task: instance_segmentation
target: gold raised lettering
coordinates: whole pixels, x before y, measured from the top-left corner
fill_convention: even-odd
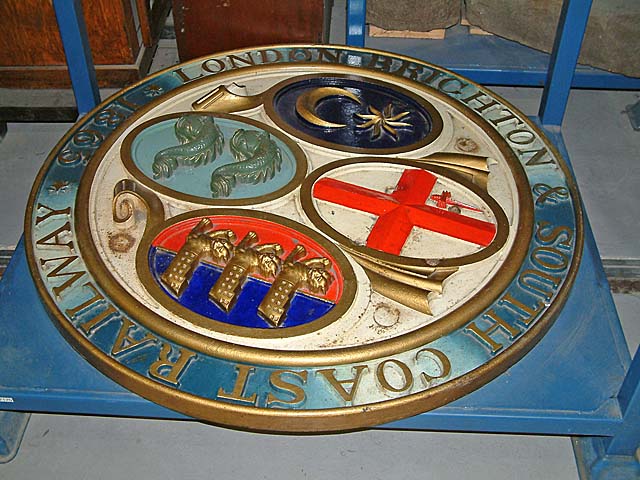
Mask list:
[[[161,348],[158,359],[150,366],[148,371],[149,375],[157,379],[165,381],[174,385],[179,385],[179,379],[184,373],[190,361],[197,354],[179,346],[177,357],[174,361],[169,358],[172,352],[172,348],[170,344],[164,343]]]
[[[212,59],[208,59],[202,63],[201,68],[206,72],[213,74],[220,73],[226,69],[226,64],[222,60],[214,58],[210,58]]]
[[[516,145],[528,145],[532,143],[537,137],[529,130],[525,128],[516,128],[506,133],[506,137],[508,141]]]
[[[407,391],[413,386],[413,376],[411,371],[407,365],[400,360],[392,359],[388,359],[379,364],[376,370],[376,377],[380,385],[386,390],[396,393]],[[394,386],[387,377],[388,370],[392,370],[397,372],[401,372],[402,380],[400,386]],[[386,369],[388,365],[390,368]]]
[[[271,387],[276,391],[293,395],[293,399],[287,400],[277,397],[270,392],[267,396],[267,407],[280,406],[297,406],[303,404],[306,399],[306,395],[304,389],[298,384],[305,385],[308,377],[308,372],[305,370],[299,372],[288,370],[277,370],[271,373],[269,381]],[[292,383],[282,378],[283,374],[289,376],[297,380],[300,384]]]
[[[510,110],[506,108],[502,108],[500,112],[498,117],[489,119],[490,122],[495,126],[499,126],[499,125],[512,120],[515,120],[516,124],[518,124],[518,127],[522,125],[519,118],[514,115]]]
[[[205,76],[203,72],[199,72],[200,74],[196,77],[190,77],[184,72],[183,68],[179,68],[174,71],[181,79],[185,83],[201,78]]]
[[[104,296],[98,292],[96,288],[91,282],[86,282],[83,286],[89,288],[93,293],[93,297],[77,306],[76,307],[65,310],[66,315],[71,318],[81,311],[86,309],[95,303],[104,300]]]
[[[246,396],[246,389],[249,378],[255,371],[255,368],[245,365],[237,364],[235,367],[237,375],[233,390],[229,393],[225,391],[220,387],[217,393],[217,398],[225,400],[232,400],[232,401],[256,405],[257,398],[257,394],[255,393],[250,396]]]
[[[437,79],[443,75],[443,73],[436,70],[428,70],[426,71],[430,72],[429,76],[421,80],[422,82],[426,84],[430,84],[434,83]]]
[[[561,271],[566,269],[569,263],[569,258],[564,253],[553,247],[545,246],[535,247],[530,256],[531,260],[537,267],[551,271]]]
[[[65,310],[65,312],[68,317],[73,319],[79,313],[101,302],[105,301],[104,297],[91,282],[87,282],[82,286],[89,288],[93,293],[92,297],[79,305],[75,307]],[[89,334],[108,319],[113,314],[118,312],[112,305],[108,304],[106,309],[82,323],[79,326],[83,332],[87,335]]]
[[[35,223],[37,225],[44,221],[53,216],[59,215],[63,215],[67,216],[71,213],[71,206],[61,210],[57,210],[53,209],[48,206],[38,202],[37,210],[46,209],[47,213],[43,216],[37,216]]]
[[[303,48],[297,48],[290,51],[289,54],[289,61],[296,62],[310,62],[312,59],[312,53],[309,49]]]
[[[548,154],[548,150],[543,146],[542,148],[535,150],[518,150],[518,153],[523,160],[525,156],[532,155],[525,163],[526,166],[535,166],[552,164],[556,163],[554,159]]]
[[[72,239],[66,242],[61,241],[60,235],[71,232],[71,227],[70,222],[66,222],[66,223],[58,228],[52,232],[37,240],[35,244],[42,246],[63,246],[73,250],[74,246]],[[50,241],[53,239],[55,241]]]
[[[42,258],[40,259],[40,263],[43,268],[50,262],[60,261],[60,263],[46,275],[48,279],[60,277],[70,277],[62,284],[51,289],[56,296],[59,296],[68,288],[86,274],[85,270],[77,271],[67,271],[69,272],[62,271],[66,268],[78,258],[77,254],[71,256],[66,256],[46,259]]]
[[[507,335],[510,340],[514,339],[522,332],[497,315],[497,313],[492,309],[483,315],[484,319],[490,322],[488,327],[483,330],[473,321],[465,327],[465,331],[471,332],[474,336],[476,338],[490,347],[492,354],[494,354],[503,348],[503,344],[498,342],[491,337],[494,333],[501,332]]]
[[[74,145],[80,148],[85,148],[92,149],[98,147],[104,140],[104,135],[100,131],[93,129],[89,129],[80,130],[73,135],[72,140]]]
[[[230,55],[226,58],[228,58],[233,68],[242,68],[242,67],[255,65],[254,59],[247,53],[245,58],[237,55]]]
[[[451,373],[451,364],[449,359],[442,351],[431,348],[424,348],[416,353],[415,360],[418,361],[422,358],[426,357],[433,361],[439,370],[439,374],[435,375],[430,375],[423,371],[422,371],[420,375],[425,387],[435,380],[445,378]]]
[[[518,278],[518,282],[521,287],[527,291],[548,301],[552,296],[554,291],[561,282],[561,278],[537,270],[527,269],[520,274]]]
[[[492,99],[481,91],[471,95],[471,96],[460,99],[463,102],[468,105],[472,102],[476,102],[480,105],[476,107],[470,107],[475,111],[482,114],[487,111],[489,111],[500,104],[496,101]],[[487,98],[490,101],[486,102]]]
[[[376,69],[413,80],[418,81],[420,75],[424,73],[425,69],[423,66],[403,59],[397,69],[392,70],[393,62],[393,58],[386,56],[376,54],[372,54],[369,63],[366,67]],[[430,76],[426,79],[420,81],[424,83],[428,83],[435,79],[441,73],[428,71],[430,72]]]
[[[341,52],[337,50],[324,48],[319,48],[318,51],[319,55],[319,59],[321,62],[334,63],[340,63],[339,59]]]
[[[424,71],[424,67],[413,62],[403,60],[399,68],[391,73],[395,75],[402,76],[409,79],[413,80],[417,80],[419,75]]]
[[[60,165],[67,167],[68,166],[74,166],[78,163],[82,161],[86,161],[91,155],[91,150],[79,150],[73,149],[68,146],[61,151],[57,156],[56,159]],[[122,102],[126,104],[125,100]]]
[[[96,315],[86,322],[82,323],[80,327],[87,335],[91,333],[98,327],[104,324],[108,320],[117,312],[116,308],[112,305],[108,304],[107,308]]]
[[[392,64],[392,58],[386,56],[382,56],[378,54],[372,54],[369,63],[366,68],[378,69],[386,72],[390,72]]]
[[[338,380],[336,377],[336,369],[327,369],[319,370],[318,373],[322,375],[334,388],[338,394],[342,397],[345,402],[351,402],[356,394],[361,378],[363,372],[369,368],[365,365],[359,365],[352,368],[353,378]]]
[[[270,63],[274,63],[282,61],[283,57],[281,52],[277,50],[269,49],[264,49],[266,50],[261,50],[257,52],[260,55],[261,63],[265,64]]]
[[[568,226],[561,225],[559,226],[553,226],[550,222],[540,221],[537,225],[537,229],[535,237],[540,243],[546,246],[554,244],[562,237],[562,240],[556,245],[559,247],[570,248],[574,233],[572,229]],[[551,229],[551,231],[547,230]]]
[[[537,302],[535,306],[531,307],[514,298],[510,293],[508,293],[498,301],[498,304],[507,308],[514,313],[522,317],[517,320],[527,328],[537,314],[544,308],[544,304],[541,302]]]
[[[468,86],[468,83],[460,81],[458,78],[450,77],[442,80],[438,83],[437,88],[444,93],[458,95],[462,94],[463,89]]]
[[[112,355],[126,354],[137,347],[159,340],[154,335],[149,332],[141,339],[136,339],[131,336],[132,331],[135,327],[135,324],[125,317],[122,321],[120,328],[111,350]]]

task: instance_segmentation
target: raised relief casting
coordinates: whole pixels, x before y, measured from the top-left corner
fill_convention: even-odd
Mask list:
[[[270,179],[274,178],[275,174],[280,171],[282,163],[282,154],[276,143],[272,140],[267,132],[249,131],[240,128],[233,135],[230,142],[230,149],[236,163],[232,163],[219,167],[212,173],[210,185],[212,198],[229,196],[232,189],[239,183],[256,184],[265,182]]]
[[[276,143],[266,131],[237,129],[231,137],[229,148],[233,161],[213,170],[209,184],[212,198],[229,197],[237,184],[253,184],[264,183],[274,178],[282,167],[282,152]],[[181,144],[163,149],[155,155],[152,165],[153,179],[170,179],[178,168],[185,167],[195,168],[209,164],[222,155],[226,137],[211,115],[186,114],[177,120],[174,127],[175,135]]]
[[[282,262],[280,257],[284,252],[282,246],[277,243],[258,244],[259,240],[258,235],[251,230],[231,251],[232,257],[227,263],[219,278],[209,292],[209,299],[213,301],[225,311],[230,311],[248,276],[252,273],[258,273],[264,277],[271,279],[275,277]]]
[[[409,151],[427,145],[435,140],[442,130],[442,118],[432,104],[410,92],[394,85],[350,75],[335,74],[327,76],[319,75],[298,76],[279,83],[264,91],[253,95],[231,92],[232,85],[219,86],[192,103],[193,110],[220,113],[239,112],[254,108],[262,105],[271,119],[284,131],[308,142],[328,148],[351,152],[382,153],[397,153]]]
[[[331,261],[323,257],[316,257],[305,260],[301,260],[308,254],[303,245],[297,245],[287,257],[281,270],[268,292],[257,309],[272,325],[277,327],[281,325],[295,292],[302,287],[306,287],[310,291],[314,293],[326,294],[329,287],[333,280],[332,274],[328,271],[331,266]]]
[[[210,219],[204,218],[194,227],[187,237],[186,241],[161,277],[162,283],[178,297],[182,294],[198,263],[206,256],[215,261],[222,262],[228,261],[232,255],[234,246],[232,242],[237,238],[231,230],[212,230],[212,225]]]
[[[196,167],[208,164],[221,154],[224,146],[224,136],[212,117],[197,115],[186,115],[177,120],[175,127],[175,135],[181,144],[167,148],[157,153],[154,158],[152,167],[154,178],[170,178],[176,169],[183,166]]]
[[[366,121],[356,127],[363,129],[372,128],[371,139],[374,140],[380,136],[383,131],[391,135],[394,139],[398,140],[398,133],[396,128],[403,127],[412,127],[411,123],[399,121],[412,112],[406,111],[395,114],[393,112],[393,105],[390,103],[381,111],[371,105],[368,106],[369,114],[356,114],[356,116]]]
[[[234,307],[250,275],[258,274],[260,278],[272,283],[258,306],[257,311],[272,327],[282,327],[292,300],[297,291],[303,289],[309,292],[325,295],[334,280],[331,270],[332,262],[327,258],[313,256],[305,259],[308,255],[307,249],[301,244],[296,245],[283,261],[284,248],[277,242],[260,243],[257,232],[250,231],[236,244],[236,233],[229,229],[215,229],[210,218],[203,218],[188,234],[184,243],[160,278],[161,283],[178,298],[183,295],[200,262],[204,261],[224,266],[222,272],[208,292],[208,299],[228,314]]]

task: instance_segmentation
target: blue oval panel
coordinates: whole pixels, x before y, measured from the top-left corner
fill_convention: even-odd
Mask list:
[[[423,143],[433,134],[440,133],[434,131],[434,124],[441,124],[439,117],[434,123],[435,109],[429,112],[423,103],[392,87],[348,77],[312,77],[286,85],[273,96],[273,108],[282,121],[300,133],[318,140],[351,148],[370,150],[385,149],[400,149]]]
[[[294,179],[298,168],[295,155],[281,138],[251,124],[239,120],[207,115],[201,117],[215,124],[220,140],[221,147],[216,155],[212,155],[209,161],[201,163],[197,166],[178,166],[172,171],[170,176],[157,176],[154,171],[154,161],[160,152],[172,149],[188,150],[189,144],[182,143],[176,132],[176,125],[180,118],[174,117],[151,124],[136,134],[131,144],[130,154],[135,167],[150,181],[170,189],[176,192],[206,199],[215,198],[235,200],[256,198],[273,193],[286,187]],[[215,196],[211,193],[211,177],[218,168],[227,165],[231,166],[235,164],[239,172],[246,171],[251,168],[250,160],[240,163],[231,153],[229,145],[232,138],[240,129],[251,135],[262,133],[269,135],[269,142],[280,151],[280,160],[277,166],[256,181],[235,182],[228,195]],[[197,139],[193,142],[196,147],[205,142]],[[254,161],[259,164],[261,159],[257,153]],[[199,116],[191,113],[190,118]]]

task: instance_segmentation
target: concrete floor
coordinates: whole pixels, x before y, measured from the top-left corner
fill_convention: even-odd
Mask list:
[[[12,462],[0,466],[0,479],[107,479],[124,477],[139,479],[175,478],[326,479],[342,477],[355,480],[384,478],[411,479],[544,479],[575,480],[577,475],[570,439],[563,437],[379,431],[372,431],[330,436],[277,436],[240,432],[192,422],[144,420],[40,414],[32,416],[19,453]],[[636,92],[594,91],[573,91],[563,128],[567,145],[601,254],[605,260],[640,261],[640,244],[637,240],[640,191],[635,184],[640,178],[640,132],[633,131],[623,109],[639,99]],[[47,154],[70,126],[63,124],[9,124],[8,134],[0,144],[0,156],[4,170],[0,183],[0,201],[4,207],[0,212],[0,249],[14,246],[21,235],[24,209],[32,182]],[[614,295],[630,349],[634,352],[640,342],[640,295]],[[536,113],[540,90],[520,88],[495,88],[499,93],[529,114]],[[156,70],[177,62],[174,40],[162,40],[152,67]]]

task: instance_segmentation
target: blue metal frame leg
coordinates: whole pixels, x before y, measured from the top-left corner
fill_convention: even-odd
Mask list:
[[[539,112],[539,116],[542,124],[550,126],[560,126],[563,119],[587,23],[591,7],[592,0],[564,0],[559,21]]]
[[[640,478],[640,463],[638,458],[637,451],[640,446],[640,347],[634,357],[618,395],[618,400],[622,415],[623,421],[620,428],[613,437],[593,437],[573,438],[573,444],[581,480],[611,480],[636,479]]]
[[[79,115],[84,115],[100,103],[100,96],[83,14],[80,0],[53,0],[53,4],[65,53],[69,73],[75,97]]]
[[[607,439],[602,437],[574,437],[572,440],[579,476],[581,480],[637,480],[640,476],[640,465],[636,456],[626,455],[617,455],[607,454],[604,444]]]
[[[16,455],[23,437],[29,419],[31,415],[30,413],[25,413],[6,411],[0,411],[0,463],[6,463],[12,460]]]
[[[357,47],[364,47],[365,41],[366,15],[366,0],[347,0],[347,23],[346,44]]]

